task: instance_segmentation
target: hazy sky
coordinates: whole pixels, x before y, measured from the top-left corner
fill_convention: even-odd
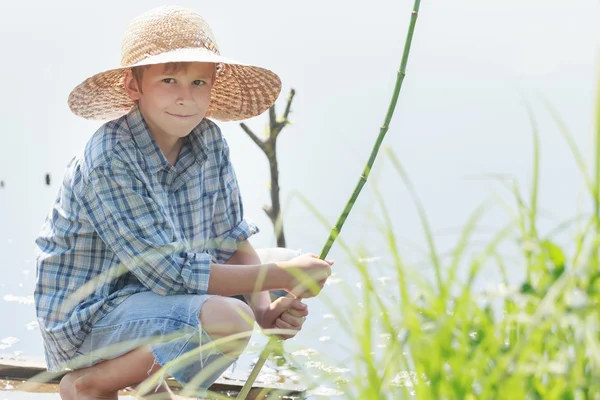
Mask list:
[[[460,1],[422,1],[404,88],[385,145],[392,147],[406,166],[437,227],[443,228],[460,225],[473,207],[488,196],[487,184],[464,179],[468,175],[487,173],[513,174],[527,185],[531,161],[531,134],[520,91],[532,98],[540,124],[542,143],[544,205],[557,213],[570,215],[578,190],[575,165],[557,130],[535,96],[536,91],[546,96],[562,114],[581,146],[588,146],[593,127],[593,101],[596,86],[600,7],[597,1]],[[298,91],[290,118],[294,124],[284,130],[280,142],[282,196],[299,189],[331,219],[336,218],[360,174],[385,113],[393,86],[413,2],[404,0],[361,3],[334,1],[222,1],[214,2],[182,1],[176,4],[196,9],[210,22],[223,55],[268,67],[280,74],[283,82],[280,110],[291,87]],[[65,101],[71,89],[90,74],[119,65],[120,43],[126,24],[137,14],[164,3],[156,1],[19,1],[1,1],[0,6],[1,47],[5,53],[0,68],[5,79],[4,96],[0,97],[0,178],[12,193],[1,197],[4,207],[27,207],[27,215],[17,211],[25,223],[23,235],[37,229],[54,196],[66,163],[85,143],[100,123],[72,116]],[[268,232],[271,226],[259,207],[268,200],[266,159],[235,123],[221,124],[230,143],[249,214]],[[381,185],[394,210],[402,234],[410,234],[419,224],[399,180],[382,158],[376,164],[382,168]],[[301,206],[291,206],[288,225],[301,224],[307,213]],[[263,130],[266,115],[248,122],[257,131]],[[43,176],[48,171],[54,176],[52,187],[43,188]],[[256,240],[263,245],[272,245],[272,236],[263,235]],[[290,232],[300,243],[310,232]]]
[[[548,227],[577,213],[582,191],[580,176],[563,138],[537,97],[543,95],[558,109],[579,144],[589,153],[594,125],[594,107],[599,70],[600,6],[596,0],[423,1],[421,7],[405,81],[394,119],[384,143],[395,151],[407,169],[438,233],[461,226],[474,207],[490,196],[493,190],[503,193],[499,185],[471,178],[492,173],[513,175],[525,189],[531,177],[532,137],[522,95],[531,100],[539,126],[542,146],[541,203]],[[283,90],[278,104],[281,111],[291,87],[298,91],[290,117],[292,124],[281,134],[279,148],[282,195],[284,201],[292,191],[301,191],[330,221],[336,219],[356,183],[384,117],[394,85],[413,1],[235,1],[182,1],[175,3],[201,12],[212,27],[223,56],[271,68],[282,76]],[[4,85],[0,99],[0,179],[6,183],[0,194],[0,250],[10,253],[8,259],[29,260],[33,240],[55,196],[67,161],[83,147],[100,122],[82,120],[70,113],[66,102],[69,91],[86,77],[119,64],[121,39],[127,23],[135,16],[164,2],[154,1],[0,1],[0,48],[3,54],[0,69]],[[253,241],[258,247],[274,245],[270,223],[260,208],[269,198],[267,160],[235,123],[220,124],[229,142],[245,202],[246,214],[263,228]],[[419,220],[399,178],[381,154],[374,174],[391,210],[396,232],[405,239],[423,244]],[[288,245],[318,252],[327,234],[297,201],[286,209]],[[376,243],[368,214],[372,198],[369,183],[344,228],[348,238]],[[264,115],[247,122],[259,133],[268,119]],[[43,183],[46,172],[54,178],[49,188]],[[502,219],[500,212],[487,221],[493,225]],[[1,269],[15,270],[10,262]],[[6,237],[19,246],[6,245]]]

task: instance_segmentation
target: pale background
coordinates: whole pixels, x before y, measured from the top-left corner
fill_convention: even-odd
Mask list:
[[[580,176],[563,138],[540,102],[538,93],[554,104],[587,156],[591,153],[600,35],[600,5],[596,0],[457,1],[423,1],[403,89],[385,144],[393,149],[407,169],[426,208],[442,250],[450,247],[459,228],[477,205],[504,189],[490,180],[472,179],[494,173],[514,176],[526,190],[530,182],[532,159],[532,135],[522,96],[531,99],[541,134],[541,228],[546,231],[585,208]],[[280,74],[284,85],[278,105],[281,112],[291,87],[297,91],[290,117],[292,123],[280,136],[279,159],[288,246],[318,253],[328,234],[307,209],[289,195],[297,191],[307,197],[332,222],[337,218],[357,181],[385,115],[394,84],[413,1],[236,1],[180,1],[176,3],[199,11],[210,22],[223,55],[270,68]],[[155,1],[0,1],[0,70],[4,85],[0,102],[0,204],[0,353],[42,356],[42,348],[31,299],[35,276],[33,241],[56,195],[64,168],[72,156],[83,147],[99,123],[74,117],[65,104],[69,91],[83,79],[101,70],[119,66],[121,38],[129,19],[163,2]],[[386,258],[386,252],[370,213],[377,209],[372,193],[375,180],[386,200],[406,258],[416,262],[423,258],[420,249],[425,243],[418,217],[403,184],[382,154],[372,175],[344,228],[342,238],[352,245],[363,244],[371,256]],[[219,124],[228,139],[245,203],[246,216],[256,221],[263,231],[251,240],[257,248],[275,245],[271,224],[260,207],[269,200],[267,160],[236,123]],[[352,343],[322,315],[329,312],[319,299],[308,301],[312,314],[305,330],[289,347],[313,347],[335,359],[343,359],[342,345]],[[338,276],[354,287],[357,279],[339,246],[332,250]],[[508,220],[499,207],[485,219],[485,227],[497,228]],[[260,133],[268,118],[265,114],[246,123]],[[336,297],[336,303],[351,310],[350,298]],[[335,284],[324,291],[324,295],[336,296]],[[51,173],[51,186],[45,186],[44,174]]]

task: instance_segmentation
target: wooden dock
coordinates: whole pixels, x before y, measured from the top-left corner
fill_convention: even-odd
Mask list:
[[[50,376],[43,365],[38,362],[26,360],[15,360],[0,357],[0,390],[2,399],[32,399],[49,400],[60,399],[58,392],[58,384],[62,376]],[[273,383],[266,385],[256,381],[249,394],[248,399],[284,399],[289,398],[300,399],[304,398],[305,389],[299,386],[288,383]],[[240,380],[236,380],[220,377],[209,389],[214,392],[234,398],[241,389],[245,382]],[[175,379],[167,379],[169,385],[175,393],[182,388]],[[119,398],[126,399],[135,399],[133,392],[124,391],[119,394]]]

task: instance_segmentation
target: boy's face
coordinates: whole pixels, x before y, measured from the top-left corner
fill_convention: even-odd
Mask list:
[[[162,64],[149,66],[143,70],[143,76],[141,80],[141,91],[138,82],[129,71],[124,82],[127,93],[131,99],[138,102],[140,110],[153,135],[160,136],[161,141],[176,140],[189,134],[201,121],[205,116],[210,104],[211,92],[215,76],[215,65],[211,63],[187,63],[171,72]]]

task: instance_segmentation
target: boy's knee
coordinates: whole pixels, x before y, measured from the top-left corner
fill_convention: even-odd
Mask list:
[[[219,346],[222,351],[236,356],[240,354],[249,342],[251,332],[252,332],[255,318],[252,310],[246,303],[234,298],[218,296],[214,296],[207,300],[202,309],[200,315],[200,322],[202,327],[213,340],[241,333],[248,333],[248,335],[234,340],[230,343]]]

